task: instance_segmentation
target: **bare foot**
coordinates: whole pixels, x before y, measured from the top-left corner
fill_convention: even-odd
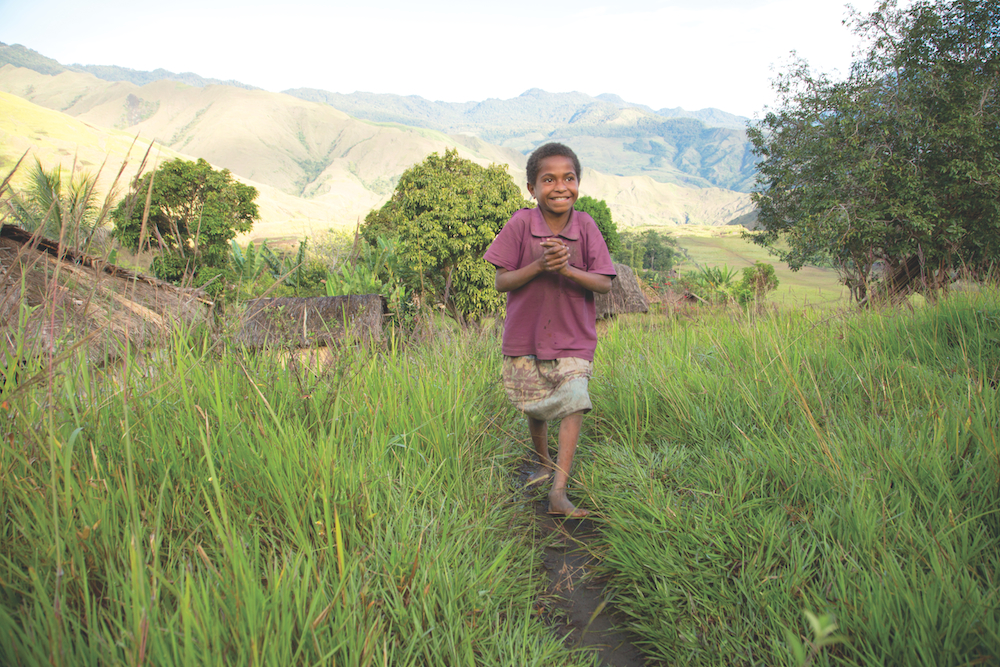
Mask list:
[[[563,516],[576,519],[585,518],[590,514],[588,510],[575,507],[569,500],[564,489],[553,489],[549,494],[549,507],[548,514]]]
[[[525,486],[530,488],[541,484],[551,479],[552,473],[552,469],[543,465],[534,471],[527,479]]]

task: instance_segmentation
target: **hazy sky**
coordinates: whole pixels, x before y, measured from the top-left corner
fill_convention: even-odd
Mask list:
[[[620,0],[614,3],[589,0],[559,3],[520,0],[486,3],[453,0],[344,2],[179,0],[172,2],[122,2],[115,0],[0,0],[0,43],[20,43],[62,63],[117,65],[142,70],[159,68],[221,79],[234,79],[272,91],[304,86],[346,93],[357,91],[403,94],[453,102],[514,97],[534,86],[552,92],[614,93],[631,102],[653,107],[718,108],[750,117],[772,101],[770,79],[794,49],[819,71],[846,73],[859,40],[841,23],[848,14],[843,0]],[[876,0],[855,0],[854,7],[870,12]]]

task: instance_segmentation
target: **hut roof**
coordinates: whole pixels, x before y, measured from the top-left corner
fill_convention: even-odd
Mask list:
[[[595,300],[598,319],[625,313],[648,312],[649,304],[642,290],[634,271],[628,265],[616,263],[614,265],[617,276],[612,282],[612,290],[606,294],[597,294]]]
[[[105,362],[120,356],[128,346],[143,347],[169,331],[179,322],[193,323],[206,319],[213,305],[200,290],[183,289],[144,275],[130,271],[61,245],[56,241],[28,233],[19,227],[5,225],[0,228],[0,339],[11,350],[16,349],[18,336],[41,346],[41,350],[59,353],[77,345],[83,345],[92,361]],[[22,327],[22,312],[27,314]]]

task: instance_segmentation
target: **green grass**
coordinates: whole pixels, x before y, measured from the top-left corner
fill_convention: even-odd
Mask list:
[[[801,664],[793,657],[798,643],[812,664],[946,665],[995,663],[1000,657],[1000,444],[997,439],[1000,356],[996,326],[1000,311],[995,291],[984,295],[958,296],[935,307],[912,312],[822,317],[789,310],[767,318],[746,318],[724,313],[693,322],[663,322],[652,332],[632,319],[617,322],[602,341],[591,455],[583,458],[579,476],[591,502],[605,519],[604,543],[598,547],[620,606],[650,657],[664,664],[714,665]],[[833,615],[844,638],[814,654],[808,644],[815,639],[804,612]]]
[[[532,507],[513,483],[513,472],[529,438],[498,387],[499,343],[492,333],[439,328],[431,339],[337,348],[323,364],[309,365],[277,352],[252,355],[205,334],[178,334],[160,349],[99,370],[76,358],[51,360],[18,336],[0,371],[0,664],[595,665],[593,652],[567,650],[547,622],[541,548]],[[791,308],[763,315],[712,309],[691,320],[641,316],[615,319],[602,333],[592,388],[594,402],[570,493],[595,513],[604,536],[593,546],[615,601],[651,664],[730,665],[901,665],[986,664],[1000,660],[1000,404],[1000,295],[989,290],[957,294],[931,308],[862,314]],[[834,619],[838,628],[823,646],[805,612]]]
[[[48,371],[43,359],[9,359],[3,388],[5,433],[0,452],[0,504],[5,518],[0,535],[0,664],[265,664],[518,665],[593,664],[591,656],[567,651],[538,616],[537,598],[545,581],[537,566],[540,547],[523,500],[513,499],[509,478],[513,464],[492,437],[500,399],[492,374],[467,372],[470,365],[499,363],[494,341],[470,341],[458,351],[443,342],[414,350],[346,348],[318,373],[296,364],[208,345],[207,340],[178,336],[162,354],[103,373],[74,362]],[[42,381],[24,385],[23,378],[36,372]]]

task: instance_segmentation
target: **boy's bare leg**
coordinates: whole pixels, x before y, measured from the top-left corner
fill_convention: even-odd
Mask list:
[[[583,417],[583,413],[578,412],[564,417],[560,425],[558,463],[555,470],[553,487],[549,494],[549,514],[564,515],[571,518],[584,518],[590,513],[586,510],[577,508],[568,500],[566,489],[574,455],[576,450]]]
[[[551,476],[553,469],[553,463],[550,457],[548,445],[547,422],[543,421],[537,420],[529,416],[528,419],[530,433],[539,464],[536,470],[529,477],[526,483],[530,486],[541,483]]]

